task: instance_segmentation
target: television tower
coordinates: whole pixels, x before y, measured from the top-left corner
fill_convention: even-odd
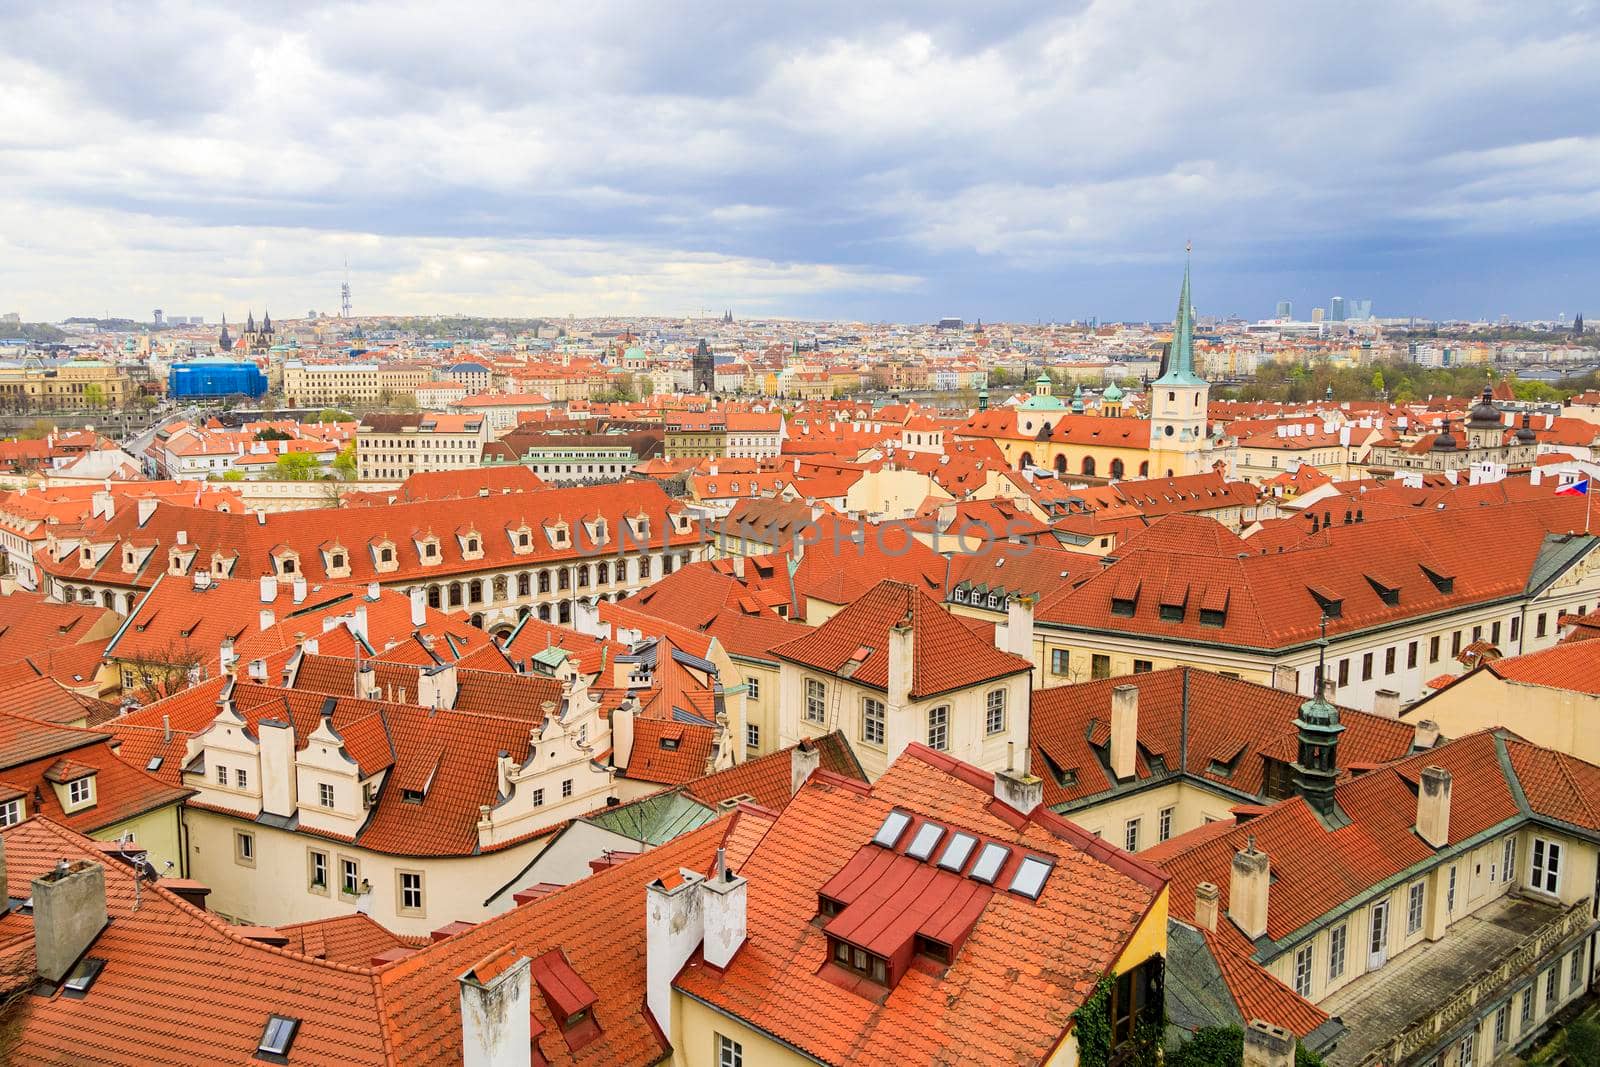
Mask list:
[[[344,264],[345,268],[345,279],[340,288],[341,300],[341,318],[349,318],[351,314],[351,289],[348,278],[348,260],[346,259]]]

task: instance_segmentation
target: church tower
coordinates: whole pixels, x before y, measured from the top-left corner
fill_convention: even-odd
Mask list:
[[[1193,316],[1189,265],[1186,258],[1185,270],[1169,353],[1161,376],[1150,384],[1149,416],[1151,421],[1152,476],[1181,476],[1204,470],[1209,442],[1207,435],[1207,410],[1210,385],[1194,371],[1193,342]]]
[[[233,349],[234,343],[227,326],[225,312],[222,317],[222,322],[220,334],[218,340],[218,347],[220,351],[229,352]]]

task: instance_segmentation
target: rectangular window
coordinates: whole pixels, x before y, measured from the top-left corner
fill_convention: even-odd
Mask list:
[[[883,703],[873,698],[863,698],[861,736],[864,743],[880,746],[884,744],[885,732],[885,709]]]
[[[1397,647],[1391,646],[1385,650],[1385,661],[1384,672],[1386,676],[1394,674],[1396,669]]]
[[[991,736],[1004,732],[1006,728],[1006,689],[994,689],[987,694],[985,725],[986,734]]]
[[[1531,1024],[1534,1016],[1534,1006],[1533,1002],[1535,993],[1534,989],[1531,985],[1523,991],[1520,1007],[1520,1028],[1524,1033]]]
[[[423,908],[423,877],[420,872],[408,871],[399,872],[400,910],[408,912],[421,912]]]
[[[1546,636],[1546,630],[1547,626],[1545,613],[1540,613],[1536,618],[1536,638],[1542,638]]]
[[[1349,684],[1350,666],[1348,658],[1340,660],[1338,664],[1338,675],[1337,686],[1342,689]]]
[[[1125,850],[1129,852],[1138,852],[1140,844],[1141,819],[1135,818],[1127,821],[1125,825]]]
[[[341,859],[341,892],[348,895],[358,895],[360,891],[360,885],[359,866],[356,860],[345,858]]]
[[[1423,922],[1424,902],[1424,884],[1419,882],[1410,886],[1408,892],[1407,923],[1407,934],[1411,935],[1420,931]]]
[[[927,745],[932,749],[938,751],[946,751],[948,746],[948,723],[949,707],[942,705],[931,709],[928,714]]]
[[[825,722],[825,686],[821,681],[814,679],[806,679],[805,719],[809,722],[820,723]]]
[[[68,792],[69,806],[74,807],[89,804],[93,796],[93,777],[84,777],[71,781],[68,786]]]
[[[225,786],[229,785],[229,776],[227,768],[222,765],[218,765],[216,769],[216,780],[218,785]]]
[[[1490,643],[1498,646],[1500,642],[1501,628],[1501,624],[1498,620],[1491,625],[1490,639]]]
[[[746,725],[746,743],[748,748],[755,749],[759,748],[760,740],[760,730],[758,725],[752,723]]]
[[[1462,645],[1462,631],[1458,630],[1452,633],[1451,648],[1451,656],[1459,656]]]
[[[1546,1013],[1554,1011],[1559,993],[1560,960],[1556,964],[1547,970],[1545,974],[1545,1009]]]
[[[1510,620],[1509,633],[1509,640],[1514,643],[1519,639],[1520,627],[1520,616],[1515,616]]]
[[[1410,641],[1407,647],[1407,669],[1415,669],[1418,664],[1418,658],[1419,642],[1415,641]]]
[[[1158,816],[1158,840],[1163,842],[1169,840],[1172,835],[1174,808],[1169,806],[1160,810]]]
[[[1512,836],[1506,839],[1503,844],[1502,881],[1512,881],[1515,865],[1516,838]]]
[[[1476,1032],[1474,1031],[1461,1039],[1458,1048],[1458,1067],[1473,1067],[1476,1038]]]
[[[308,855],[309,885],[313,890],[326,891],[328,884],[328,858],[327,853],[317,850],[309,850]]]
[[[1440,658],[1440,654],[1441,636],[1435,635],[1430,638],[1429,645],[1429,663],[1437,663]]]
[[[1111,677],[1111,663],[1109,655],[1101,654],[1093,654],[1091,662],[1091,676],[1095,681]]]
[[[1329,943],[1329,976],[1330,982],[1342,976],[1345,966],[1347,939],[1347,924],[1342,924],[1331,931]]]
[[[574,783],[572,779],[564,779],[561,785],[561,794],[563,798],[570,798],[573,794]]]
[[[1308,942],[1297,950],[1294,961],[1294,990],[1302,997],[1310,998],[1312,979],[1313,945]]]
[[[1153,671],[1153,664],[1151,660],[1143,659],[1134,659],[1133,664],[1133,673],[1147,673]]]
[[[1361,677],[1363,681],[1368,681],[1373,678],[1374,653],[1370,652],[1365,652],[1362,657]]]
[[[1057,648],[1051,650],[1051,673],[1055,675],[1064,676],[1068,675],[1070,670],[1070,650]]]
[[[760,685],[759,678],[752,676],[747,676],[745,679],[747,695],[750,700],[759,700],[760,696]]]
[[[1454,914],[1456,898],[1458,868],[1453,864],[1448,870],[1448,878],[1446,904],[1446,910],[1447,916]]]
[[[241,768],[235,770],[235,779],[237,788],[241,790],[248,790],[248,775],[246,769]]]
[[[1569,968],[1569,994],[1577,993],[1583,984],[1584,974],[1584,963],[1585,951],[1584,946],[1580,945],[1570,955],[1568,964]]]
[[[531,794],[531,806],[536,808],[542,806],[544,802],[544,790],[541,788],[535,788]]]
[[[0,805],[0,827],[8,827],[16,824],[22,820],[22,800],[14,799]]]
[[[1494,1042],[1496,1050],[1503,1048],[1507,1043],[1509,1038],[1509,1019],[1510,1009],[1509,1002],[1500,1006],[1494,1015]]]
[[[1550,894],[1556,894],[1559,890],[1562,845],[1556,841],[1535,837],[1532,844],[1532,857],[1529,882],[1530,888]]]
[[[717,1059],[717,1067],[743,1067],[742,1044],[724,1035],[718,1034],[717,1039],[718,1046]]]
[[[329,783],[319,783],[319,802],[321,807],[328,808],[333,808],[335,805],[335,795],[334,786]]]
[[[255,861],[254,842],[254,837],[252,833],[240,831],[236,831],[235,835],[236,855],[236,861],[242,865],[253,866]]]

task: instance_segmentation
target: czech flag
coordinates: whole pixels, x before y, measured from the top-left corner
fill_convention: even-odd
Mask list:
[[[1557,495],[1587,495],[1589,488],[1589,480],[1584,478],[1562,487],[1557,490]]]

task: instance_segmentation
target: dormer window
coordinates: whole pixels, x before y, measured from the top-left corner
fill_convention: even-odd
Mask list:
[[[92,774],[67,782],[67,810],[71,811],[90,806],[94,803],[95,795],[95,780]]]
[[[341,552],[336,552],[330,558],[331,569],[338,570],[344,569],[346,565],[346,558],[345,554]]]
[[[843,940],[831,939],[831,958],[836,965],[859,976],[880,984],[887,984],[887,961],[859,947],[851,945]]]

